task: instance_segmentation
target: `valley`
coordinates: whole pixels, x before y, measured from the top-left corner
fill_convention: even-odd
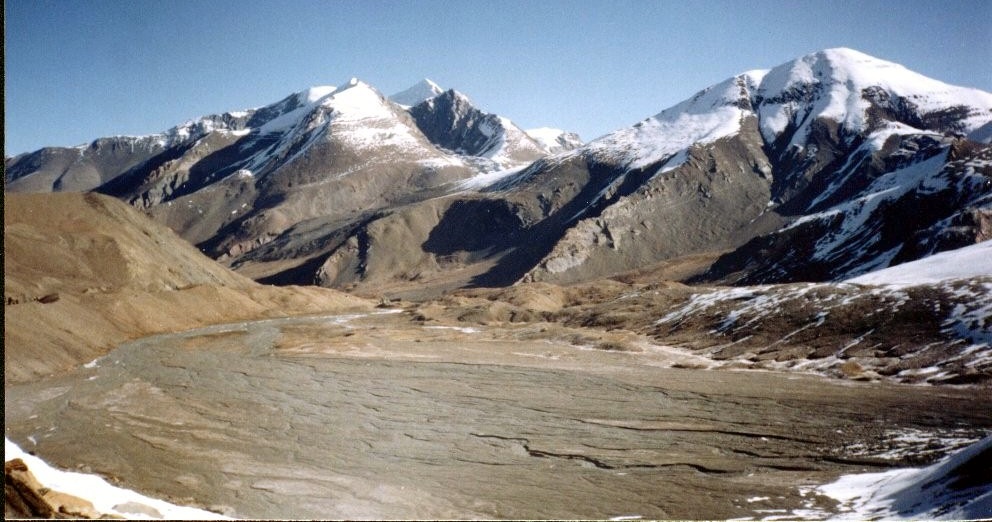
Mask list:
[[[794,373],[684,369],[700,362],[692,353],[643,341],[627,351],[597,338],[601,332],[536,323],[485,326],[421,325],[405,310],[381,310],[370,313],[304,317],[227,324],[133,341],[65,376],[6,387],[6,436],[62,466],[99,473],[153,496],[196,505],[238,518],[608,518],[622,516],[671,519],[761,517],[803,509],[832,513],[831,501],[804,490],[844,474],[925,463],[992,430],[988,401],[966,389],[848,382]],[[579,335],[589,346],[572,344]]]
[[[944,83],[852,49],[833,48],[732,76],[653,116],[585,143],[572,132],[546,127],[524,130],[504,116],[483,111],[464,94],[426,80],[390,97],[360,79],[303,89],[262,107],[207,115],[147,136],[110,136],[75,147],[50,147],[4,159],[4,337],[5,433],[10,445],[62,469],[83,471],[150,496],[236,518],[437,519],[652,518],[787,519],[992,516],[992,480],[988,474],[992,393],[992,93]],[[95,515],[149,514],[151,507],[124,502]],[[890,478],[849,494],[872,471]],[[38,485],[22,498],[42,498],[53,491]]]

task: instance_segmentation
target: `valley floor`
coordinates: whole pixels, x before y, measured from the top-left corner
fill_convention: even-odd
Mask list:
[[[69,374],[5,386],[5,433],[13,442],[56,465],[95,472],[146,494],[239,517],[264,518],[728,518],[837,513],[837,504],[814,488],[844,475],[927,464],[986,435],[992,427],[992,397],[968,387],[909,386],[883,382],[848,382],[792,373],[692,369],[701,357],[642,339],[619,343],[602,340],[588,330],[538,322],[481,325],[421,324],[413,313],[382,309],[374,313],[298,317],[222,325],[135,340]]]

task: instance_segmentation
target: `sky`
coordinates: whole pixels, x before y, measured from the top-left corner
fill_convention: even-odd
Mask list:
[[[388,96],[426,78],[466,94],[481,109],[508,117],[523,128],[550,126],[575,131],[586,141],[649,117],[707,87],[746,70],[770,68],[800,56],[830,47],[851,47],[945,82],[992,91],[992,1],[984,0],[839,0],[807,1],[761,0],[488,0],[6,0],[5,5],[5,156],[49,146],[74,146],[102,136],[152,134],[203,115],[266,105],[313,85],[341,85],[356,76]]]

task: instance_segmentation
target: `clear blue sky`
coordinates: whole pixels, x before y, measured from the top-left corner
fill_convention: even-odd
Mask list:
[[[389,95],[427,77],[466,94],[481,108],[510,118],[523,127],[552,126],[577,131],[587,140],[655,114],[705,87],[745,70],[770,67],[822,48],[846,46],[898,63],[945,82],[992,91],[992,1],[873,0],[863,1],[526,0],[256,1],[214,0],[7,0],[5,4],[5,149],[8,156],[48,145],[77,145],[108,134],[152,134],[201,115],[264,105],[312,85],[339,85],[355,75]]]

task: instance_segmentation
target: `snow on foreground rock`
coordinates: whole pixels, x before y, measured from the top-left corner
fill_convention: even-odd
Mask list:
[[[838,501],[840,512],[830,518],[857,519],[987,519],[992,517],[992,478],[989,471],[992,467],[992,435],[977,443],[926,468],[899,469],[886,472],[843,476],[835,482],[816,488],[815,492]]]
[[[129,519],[218,520],[228,518],[219,514],[199,509],[174,505],[164,501],[147,497],[133,491],[113,486],[104,479],[94,475],[55,469],[39,458],[29,454],[5,437],[4,461],[20,459],[28,466],[30,471],[45,488],[76,496],[90,501],[98,512],[104,515],[118,515]]]
[[[986,276],[992,276],[992,240],[979,243],[954,250],[939,253],[914,261],[871,272],[845,281],[851,283],[871,285],[893,285],[906,286],[940,282],[949,279],[959,279]]]
[[[685,324],[711,319],[709,333],[726,336],[731,343],[712,347],[707,355],[717,361],[714,365],[729,364],[865,379],[890,379],[897,382],[966,384],[976,382],[967,379],[987,373],[992,363],[992,241],[986,241],[836,282],[701,289],[654,323],[670,334]],[[806,351],[798,357],[789,356],[757,358],[755,353],[729,351],[727,356],[720,351],[741,342],[766,343],[765,353],[775,346],[785,347],[788,340]],[[925,322],[919,318],[931,316],[935,326],[929,334],[923,329],[898,341],[892,340],[892,332],[881,325],[899,321],[909,329]],[[805,323],[794,324],[786,335],[777,334],[776,322],[789,315],[794,318],[806,318]],[[838,333],[850,335],[849,341],[829,337]],[[851,316],[865,317],[866,322],[849,323]]]
[[[986,278],[983,283],[977,283],[970,289],[960,285],[954,288],[955,282],[992,277],[992,241],[985,241],[973,245],[932,255],[922,259],[879,270],[845,281],[851,283],[881,286],[894,289],[920,285],[934,285],[943,284],[949,291],[965,301],[956,304],[945,323],[946,327],[955,331],[958,336],[984,347],[986,354],[992,343],[992,284]]]

